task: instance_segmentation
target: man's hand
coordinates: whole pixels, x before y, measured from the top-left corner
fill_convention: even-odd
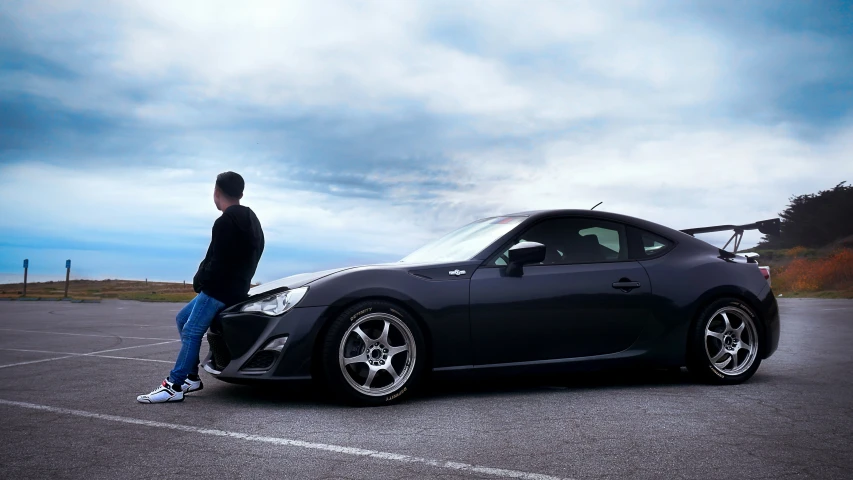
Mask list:
[[[203,273],[205,266],[203,261],[199,267],[199,268],[193,279],[193,289],[195,293],[200,293],[203,287],[201,277]]]

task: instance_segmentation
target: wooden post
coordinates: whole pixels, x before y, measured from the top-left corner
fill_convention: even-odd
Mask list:
[[[66,261],[66,274],[65,289],[65,293],[64,298],[68,298],[68,294],[70,275],[70,267],[71,263],[70,259]]]
[[[24,273],[23,291],[23,295],[25,298],[27,291],[27,287],[28,265],[28,259],[24,259],[23,263]]]

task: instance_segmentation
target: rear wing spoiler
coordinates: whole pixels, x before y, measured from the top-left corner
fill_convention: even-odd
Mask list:
[[[726,247],[734,241],[733,253],[737,253],[745,230],[757,230],[762,233],[769,236],[780,236],[781,222],[779,218],[775,218],[744,225],[724,225],[687,229],[681,231],[689,235],[694,236],[697,234],[727,231],[734,231],[733,235],[722,249],[724,251]]]

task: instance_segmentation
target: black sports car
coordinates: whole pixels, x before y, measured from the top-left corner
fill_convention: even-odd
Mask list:
[[[719,249],[690,234],[730,228],[742,236],[743,229],[778,230],[778,219],[745,226],[723,226],[682,232],[636,218],[598,211],[553,210],[514,214],[477,220],[427,245],[396,263],[346,268],[292,276],[252,288],[249,300],[222,311],[207,334],[211,352],[203,363],[205,370],[224,381],[323,379],[340,398],[361,405],[377,405],[397,401],[411,394],[426,372],[462,374],[473,372],[526,373],[636,365],[655,367],[688,367],[700,380],[729,385],[747,380],[777,348],[780,332],[777,303],[755,260]]]

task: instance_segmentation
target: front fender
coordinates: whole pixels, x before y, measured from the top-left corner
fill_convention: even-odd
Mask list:
[[[435,280],[414,275],[403,269],[367,269],[346,271],[322,279],[309,285],[309,291],[299,307],[326,306],[329,313],[325,321],[330,322],[341,312],[357,302],[369,299],[387,300],[400,304],[412,313],[418,320],[430,345],[431,361],[434,369],[473,364],[468,307],[469,301],[469,281],[466,277]]]

